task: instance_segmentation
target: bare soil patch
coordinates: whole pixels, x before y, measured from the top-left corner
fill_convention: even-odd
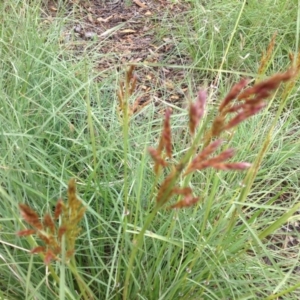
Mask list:
[[[145,1],[133,0],[130,5],[123,1],[103,1],[96,0],[92,1],[70,1],[66,14],[70,14],[72,19],[79,20],[74,24],[67,26],[62,35],[62,42],[67,49],[79,56],[90,46],[101,54],[95,63],[95,69],[99,74],[99,81],[114,70],[123,71],[128,63],[141,64],[135,69],[138,76],[138,86],[139,96],[143,98],[141,104],[152,100],[156,104],[167,101],[175,105],[182,106],[187,102],[186,98],[190,98],[187,92],[186,76],[188,71],[186,67],[191,61],[188,55],[179,53],[175,39],[172,33],[175,29],[171,27],[175,20],[179,20],[188,11],[189,7],[187,3],[176,4],[165,0],[149,0]],[[51,19],[59,13],[59,8],[53,1],[49,1],[45,9],[45,17]],[[166,26],[166,20],[171,18],[174,20]]]

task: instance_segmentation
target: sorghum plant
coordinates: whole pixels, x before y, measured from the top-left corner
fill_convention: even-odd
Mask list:
[[[93,294],[79,274],[76,268],[76,264],[74,258],[76,240],[81,230],[79,224],[83,217],[86,209],[76,195],[76,186],[75,179],[70,179],[68,186],[68,199],[66,203],[59,199],[55,207],[53,216],[47,212],[42,219],[37,212],[25,204],[19,204],[21,214],[25,222],[32,227],[20,231],[16,234],[20,236],[34,236],[35,243],[40,242],[38,246],[34,247],[31,251],[32,254],[39,254],[44,258],[44,262],[48,267],[52,276],[56,282],[60,284],[60,299],[64,299],[65,288],[64,287],[64,276],[63,272],[65,263],[68,266],[74,276],[80,290],[83,299],[93,299]],[[62,267],[59,275],[59,277],[51,266],[51,261],[58,261]]]
[[[121,115],[129,117],[138,112],[144,107],[150,103],[150,100],[149,100],[145,102],[141,103],[142,97],[137,97],[137,98],[132,105],[129,104],[129,100],[131,96],[135,93],[137,84],[137,76],[134,72],[135,67],[134,65],[130,65],[128,69],[126,70],[125,79],[123,83],[121,80],[119,90],[117,91],[118,105],[119,114],[121,117]]]
[[[208,168],[227,171],[236,170],[245,170],[252,165],[247,162],[234,162],[228,161],[234,157],[235,150],[231,148],[223,149],[224,143],[222,139],[222,134],[229,131],[250,117],[257,114],[267,105],[267,101],[276,90],[282,82],[286,82],[294,78],[297,72],[292,69],[282,73],[278,73],[263,81],[255,83],[251,86],[247,87],[250,81],[246,79],[242,79],[232,87],[230,91],[220,103],[217,115],[214,119],[210,128],[203,134],[202,130],[198,128],[201,120],[204,114],[205,107],[207,100],[207,93],[203,90],[199,91],[196,101],[189,106],[189,121],[188,125],[191,138],[190,146],[176,164],[172,161],[172,149],[171,110],[168,108],[165,113],[162,130],[157,148],[149,147],[149,153],[154,162],[153,170],[155,174],[157,183],[163,173],[169,174],[164,178],[159,186],[156,196],[155,206],[151,214],[146,221],[138,236],[134,241],[135,246],[132,251],[128,265],[123,294],[123,299],[127,299],[127,290],[131,270],[133,266],[135,256],[143,241],[143,237],[147,228],[160,208],[168,203],[175,197],[180,198],[176,203],[168,205],[167,208],[172,209],[176,209],[188,207],[194,205],[201,200],[198,195],[194,195],[193,191],[189,185],[190,177],[193,173]],[[182,179],[182,186],[177,183]]]
[[[207,132],[202,141],[203,147],[201,152],[195,153],[201,143],[201,137],[198,136],[194,137],[200,120],[202,118],[207,97],[205,91],[201,90],[198,94],[196,102],[190,104],[189,111],[189,130],[192,138],[194,139],[190,148],[179,162],[171,167],[171,171],[168,176],[164,179],[157,193],[156,202],[159,207],[166,203],[175,195],[181,196],[183,199],[177,203],[171,206],[171,208],[180,208],[193,205],[200,199],[193,196],[192,191],[188,186],[180,187],[176,183],[180,176],[184,177],[191,173],[205,169],[210,167],[219,170],[243,170],[251,166],[246,162],[228,162],[234,155],[234,149],[230,148],[222,151],[217,154],[213,154],[222,147],[223,142],[221,136],[224,131],[230,130],[248,118],[256,114],[266,106],[266,101],[277,88],[281,82],[285,82],[293,78],[294,74],[293,69],[286,72],[277,74],[264,81],[255,84],[251,87],[245,88],[250,81],[243,79],[234,85],[227,95],[221,102],[218,110],[218,114],[215,118],[210,129]],[[158,176],[162,168],[169,167],[169,163],[165,158],[172,158],[172,145],[170,119],[171,112],[168,108],[165,114],[165,118],[160,140],[157,149],[150,148],[149,152],[154,161],[154,172]]]
[[[43,218],[40,218],[37,212],[36,212],[26,204],[19,204],[21,214],[25,222],[29,224],[32,228],[23,230],[18,232],[18,236],[23,236],[34,235],[42,241],[43,245],[40,245],[31,250],[31,253],[42,253],[44,256],[44,261],[47,266],[52,260],[59,260],[59,256],[62,251],[62,237],[65,236],[66,244],[66,257],[69,258],[74,254],[75,244],[76,239],[80,231],[79,223],[83,217],[86,209],[76,195],[76,190],[75,179],[70,179],[68,186],[68,200],[65,204],[60,198],[55,207],[54,215],[53,217],[48,213],[45,214]],[[61,222],[57,221],[61,218]]]

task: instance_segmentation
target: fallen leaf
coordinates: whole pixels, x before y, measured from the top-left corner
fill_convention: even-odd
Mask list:
[[[114,16],[112,15],[106,18],[105,19],[101,17],[97,18],[97,22],[102,23],[100,22],[106,23]]]
[[[167,43],[171,43],[172,41],[172,39],[168,38],[163,38],[163,41]]]
[[[135,33],[136,31],[132,29],[125,29],[121,31],[119,32],[121,33]]]
[[[94,23],[94,22],[93,18],[91,14],[89,14],[88,13],[87,18],[90,23]]]
[[[146,5],[140,1],[138,0],[133,0],[133,2],[137,5],[142,8],[147,8],[147,5]]]
[[[125,25],[122,23],[118,25],[112,28],[111,28],[100,34],[100,37],[105,37],[110,35],[117,31],[122,27]]]
[[[57,8],[55,6],[51,5],[50,4],[49,8],[51,11],[56,12],[57,10]]]
[[[174,85],[173,82],[169,81],[167,81],[166,80],[165,85],[167,88],[168,89],[174,89]]]

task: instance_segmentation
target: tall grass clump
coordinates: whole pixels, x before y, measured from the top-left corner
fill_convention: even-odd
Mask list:
[[[205,4],[198,1],[190,1],[192,8],[182,13],[179,18],[185,22],[185,26],[174,27],[173,33],[180,42],[179,46],[187,50],[193,58],[196,67],[207,70],[207,74],[211,74],[209,70],[221,68],[229,71],[256,72],[260,61],[261,55],[276,30],[277,32],[279,41],[273,54],[272,60],[269,61],[269,71],[274,71],[278,65],[283,65],[288,63],[288,53],[296,47],[295,31],[297,28],[297,0],[288,1],[288,0],[279,1],[270,0],[259,3],[253,1],[249,2],[245,0],[238,2],[228,1],[219,2],[207,0]]]
[[[19,298],[36,299],[56,298],[63,290],[70,297],[75,288],[61,285],[58,292],[48,289],[48,272],[49,268],[56,285],[61,280],[50,267],[46,269],[34,258],[29,260],[24,250],[34,246],[31,239],[21,242],[15,238],[13,233],[22,230],[18,213],[18,202],[26,203],[39,216],[43,216],[44,211],[50,212],[56,204],[55,200],[62,197],[70,177],[83,177],[86,186],[94,186],[94,192],[86,188],[83,194],[87,199],[93,199],[97,193],[105,193],[99,185],[95,186],[93,179],[101,174],[113,189],[114,182],[109,173],[105,173],[105,168],[111,164],[112,169],[118,156],[114,153],[115,145],[109,142],[109,128],[99,123],[94,131],[91,125],[91,107],[99,104],[99,94],[103,95],[98,114],[105,115],[101,110],[101,105],[107,101],[107,90],[99,84],[90,85],[94,78],[88,78],[90,67],[84,58],[79,59],[66,52],[61,41],[66,19],[41,19],[41,1],[16,1],[12,3],[0,2],[1,13],[0,38],[1,71],[0,78],[0,179],[0,195],[1,241],[0,252],[1,268],[0,281],[1,291],[0,298],[19,299]],[[102,150],[95,152],[95,145],[101,141]],[[100,202],[94,208],[99,211]],[[66,274],[66,280],[74,280]],[[89,223],[94,228],[92,217]],[[105,161],[99,163],[103,156]],[[12,220],[18,218],[17,224]],[[105,148],[108,142],[110,149]],[[94,159],[97,154],[99,161]],[[102,164],[104,171],[100,170]]]
[[[280,84],[295,79],[298,70],[291,69],[284,73],[279,73],[248,88],[248,80],[243,79],[233,87],[220,103],[218,112],[211,123],[201,122],[205,114],[205,109],[208,96],[204,90],[199,91],[196,102],[190,104],[189,109],[188,131],[190,136],[190,143],[182,153],[174,154],[170,109],[166,110],[162,131],[156,148],[150,147],[148,151],[154,163],[153,167],[152,188],[148,195],[149,203],[141,222],[135,219],[131,211],[137,205],[132,203],[130,187],[124,187],[123,220],[120,224],[119,251],[123,248],[129,252],[115,258],[115,263],[119,269],[118,280],[125,283],[113,297],[119,298],[118,293],[123,299],[134,298],[140,293],[152,298],[168,297],[190,297],[205,296],[212,285],[215,289],[213,294],[216,299],[224,296],[229,293],[235,297],[245,297],[245,291],[241,286],[251,286],[247,291],[247,297],[267,296],[274,297],[269,290],[273,285],[263,286],[259,274],[252,273],[251,284],[248,279],[241,280],[237,278],[235,283],[231,282],[230,291],[226,291],[226,285],[222,280],[221,268],[231,269],[232,277],[236,268],[243,268],[243,272],[249,268],[244,264],[249,259],[248,263],[254,268],[255,262],[260,266],[266,258],[276,266],[275,261],[265,248],[264,240],[287,221],[300,207],[298,203],[286,209],[279,219],[264,221],[264,206],[271,208],[277,196],[265,204],[249,206],[246,200],[267,148],[269,147],[267,138],[252,166],[247,162],[233,162],[228,160],[234,157],[234,149],[229,146],[230,142],[222,139],[226,132],[231,132],[230,140],[234,138],[234,128],[257,114],[267,106],[267,101]],[[44,225],[38,221],[38,215],[28,207],[20,205],[24,220],[34,228],[21,231],[18,235],[29,235],[36,234],[51,249],[39,246],[32,249],[32,253],[43,252],[47,263],[65,251],[70,255],[74,254],[74,240],[71,253],[63,248],[62,239],[65,234],[68,241],[65,223],[57,231],[58,242],[44,237],[46,231],[54,232],[54,221],[47,213],[44,218]],[[118,94],[120,107],[119,113],[124,132],[124,148],[127,153],[124,157],[124,163],[130,164],[129,134],[133,110],[129,100],[133,93],[136,81],[132,65],[127,72]],[[249,168],[248,174],[242,181],[242,186],[229,197],[219,194],[226,179],[221,180],[219,171],[241,171]],[[88,287],[81,277],[78,284],[84,298],[98,298],[99,292]],[[155,282],[156,270],[169,274],[171,282],[176,279],[176,284],[169,283],[172,289],[167,287],[167,283]],[[191,219],[197,219],[197,223],[187,223],[181,220],[182,209],[194,206]],[[196,195],[196,185],[203,175],[207,177],[203,195]],[[66,264],[76,279],[80,275],[74,270],[75,262],[71,264],[58,258],[59,265]],[[82,219],[76,217],[76,210],[71,209],[69,214],[64,213],[63,220]],[[125,185],[131,182],[129,178],[133,168],[124,167]],[[74,181],[70,182],[69,189],[69,199],[76,196],[74,192]],[[285,294],[296,289],[299,284],[295,283],[279,294]],[[188,240],[182,232],[190,233],[196,233],[195,240]],[[154,251],[158,253],[154,256],[155,260],[148,266],[149,259],[145,260]],[[139,283],[150,280],[146,288],[141,288]],[[173,266],[180,269],[174,270],[174,274],[170,275]],[[263,276],[270,275],[266,267]],[[134,237],[130,238],[127,233],[133,233]],[[168,220],[168,215],[172,215],[173,220]],[[72,226],[75,221],[66,221]],[[139,214],[140,206],[134,213]],[[176,226],[182,227],[179,233]],[[205,173],[210,167],[213,171]],[[148,268],[144,274],[141,269]],[[147,241],[151,236],[154,241]],[[118,260],[126,258],[125,262]],[[60,271],[58,277],[64,274]],[[205,281],[205,286],[199,283]]]
[[[200,284],[193,287],[188,279],[193,270],[201,270],[200,275],[196,272],[195,278],[190,280],[194,283],[203,280],[209,282],[213,278],[218,281],[219,271],[217,266],[212,267],[210,263],[203,265],[197,265],[203,258],[207,239],[214,244],[212,263],[218,262],[222,267],[225,262],[234,260],[238,257],[242,257],[249,251],[256,251],[264,239],[287,221],[300,207],[296,204],[277,220],[269,224],[260,224],[259,230],[255,231],[250,227],[257,224],[262,211],[248,212],[246,200],[270,141],[266,137],[262,148],[242,184],[243,188],[233,194],[229,201],[220,196],[216,211],[214,209],[216,205],[215,199],[221,184],[218,172],[209,174],[206,180],[202,177],[208,187],[204,189],[205,198],[197,196],[193,190],[195,182],[200,181],[203,170],[209,168],[226,171],[245,170],[251,166],[246,162],[228,162],[234,155],[234,149],[229,147],[221,138],[224,134],[249,118],[256,115],[267,106],[266,101],[279,86],[281,82],[286,82],[296,78],[299,69],[277,74],[248,88],[244,89],[249,82],[244,79],[234,85],[225,98],[221,101],[218,111],[211,124],[204,122],[198,131],[196,129],[203,115],[207,98],[205,91],[201,90],[195,103],[190,104],[188,126],[191,138],[190,142],[179,156],[173,157],[173,142],[170,123],[171,109],[166,110],[162,133],[159,139],[157,148],[149,148],[148,150],[154,162],[153,170],[155,175],[152,193],[149,198],[155,200],[153,207],[138,234],[132,241],[132,248],[128,263],[123,295],[123,300],[131,295],[137,293],[136,269],[145,255],[141,250],[146,235],[152,237],[150,232],[146,234],[148,229],[157,217],[159,211],[173,199],[178,199],[174,204],[168,204],[167,209],[182,209],[192,206],[196,207],[192,216],[196,217],[196,213],[201,215],[198,220],[196,230],[198,234],[192,254],[189,260],[182,256],[182,249],[172,249],[170,255],[171,263],[166,262],[168,272],[176,260],[183,259],[181,271],[177,269],[180,283],[169,289],[167,295],[171,298],[180,295],[184,297],[195,297],[206,294],[206,289]],[[173,220],[170,225],[169,234],[178,242],[174,235],[176,225]],[[224,287],[214,293],[216,299],[223,297]],[[186,223],[180,230],[190,232],[191,227]],[[173,246],[171,242],[165,250],[160,249],[159,256],[164,250],[168,253]],[[237,290],[231,295],[246,295]],[[175,219],[180,218],[180,211],[174,213]],[[157,289],[156,298],[163,297]],[[231,132],[229,140],[233,139],[234,132]],[[299,284],[295,284],[290,290],[296,289]],[[158,226],[162,226],[166,224],[158,222]],[[248,296],[255,293],[254,288]],[[236,287],[238,289],[247,281]],[[127,74],[133,73],[131,68]],[[214,215],[212,224],[210,217]],[[291,89],[291,85],[286,88]]]
[[[54,19],[46,27],[40,17],[40,7],[19,1],[13,4],[1,4],[0,45],[1,56],[0,91],[0,299],[276,299],[299,299],[299,253],[296,228],[299,216],[299,122],[293,101],[297,98],[300,58],[298,53],[292,54],[277,68],[276,58],[282,47],[280,30],[271,38],[261,33],[267,41],[255,64],[239,73],[235,70],[244,68],[235,61],[234,33],[228,43],[227,52],[212,48],[206,53],[208,58],[216,57],[218,63],[202,67],[196,60],[190,70],[205,71],[207,82],[213,81],[213,85],[202,85],[194,99],[188,101],[187,110],[166,101],[157,107],[150,101],[144,101],[139,74],[147,66],[133,64],[112,67],[110,75],[95,74],[86,55],[76,57],[66,52],[60,39],[66,20]],[[231,21],[236,27],[243,20],[236,16]],[[198,76],[193,71],[190,80],[198,81]]]

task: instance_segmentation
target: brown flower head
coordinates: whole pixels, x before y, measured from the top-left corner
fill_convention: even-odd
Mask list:
[[[23,217],[24,221],[33,227],[33,229],[26,229],[16,233],[20,236],[34,235],[41,241],[43,245],[40,245],[32,249],[31,253],[42,253],[44,256],[44,260],[45,264],[49,264],[54,259],[58,259],[62,249],[61,241],[64,234],[66,237],[66,242],[67,250],[66,248],[67,257],[71,257],[68,254],[74,253],[75,241],[80,231],[78,224],[83,217],[85,211],[85,207],[83,207],[81,201],[77,198],[75,180],[73,179],[69,181],[68,190],[68,201],[65,205],[60,198],[56,205],[54,213],[54,220],[49,213],[45,214],[41,223],[38,213],[25,204],[21,204],[19,205],[22,217]],[[61,217],[62,226],[58,224],[57,220]]]

